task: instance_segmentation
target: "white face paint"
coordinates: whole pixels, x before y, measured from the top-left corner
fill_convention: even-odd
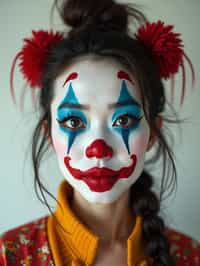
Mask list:
[[[91,56],[86,56],[79,59],[69,66],[56,80],[54,86],[54,98],[51,105],[52,125],[51,131],[53,144],[61,171],[64,176],[74,189],[78,191],[87,200],[92,203],[111,203],[115,201],[136,182],[142,171],[144,166],[144,159],[150,135],[150,130],[144,115],[138,88],[130,74],[125,67],[113,60],[107,58],[95,59]]]

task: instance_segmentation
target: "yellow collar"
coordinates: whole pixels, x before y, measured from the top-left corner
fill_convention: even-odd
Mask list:
[[[47,227],[47,232],[50,246],[55,264],[60,266],[65,265],[87,265],[93,265],[98,247],[99,237],[92,232],[88,227],[81,222],[75,214],[70,207],[70,199],[73,194],[73,189],[69,183],[65,179],[59,186],[57,201],[61,204],[57,204],[56,210],[54,213],[55,219],[53,215],[48,216]],[[144,242],[142,239],[142,216],[136,216],[136,220],[135,225],[127,241],[127,256],[128,266],[132,266],[136,265],[144,266],[151,265],[147,262],[152,262],[152,260],[146,257],[144,253]],[[63,230],[56,221],[56,218],[62,226]]]

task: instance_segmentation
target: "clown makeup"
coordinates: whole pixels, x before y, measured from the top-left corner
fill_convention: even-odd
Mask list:
[[[145,118],[140,98],[139,90],[133,78],[126,68],[112,59],[102,58],[99,61],[91,56],[86,56],[76,61],[67,68],[56,80],[54,86],[54,98],[51,105],[52,125],[51,131],[53,144],[61,171],[64,176],[74,189],[78,191],[84,198],[93,203],[111,203],[120,197],[138,178],[143,170],[145,154],[148,145],[150,134],[150,130]]]

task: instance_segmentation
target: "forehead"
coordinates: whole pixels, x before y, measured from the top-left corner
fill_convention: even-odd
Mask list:
[[[81,104],[91,104],[100,105],[117,102],[122,89],[122,85],[123,79],[126,83],[126,86],[129,94],[139,102],[140,102],[140,98],[139,91],[137,87],[136,81],[133,76],[128,69],[114,59],[109,58],[88,56],[84,56],[84,57],[77,59],[64,70],[60,76],[56,79],[54,87],[54,97],[53,101],[59,104],[63,99],[66,95],[70,86]]]

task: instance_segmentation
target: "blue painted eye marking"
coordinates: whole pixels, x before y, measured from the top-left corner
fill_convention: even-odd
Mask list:
[[[65,103],[67,107],[67,104],[79,104],[79,102],[76,96],[71,83],[70,83],[67,94],[66,95],[61,103],[58,108],[57,113],[57,120],[60,121],[67,120],[67,118],[74,116],[78,118],[83,121],[84,124],[87,125],[87,119],[83,112],[75,108],[69,107],[71,108],[65,107],[64,106]],[[74,142],[77,135],[81,134],[84,130],[84,128],[82,128],[75,130],[64,127],[60,126],[61,131],[68,135],[68,145],[67,154],[69,154],[71,148]]]
[[[71,81],[68,89],[68,91],[65,97],[61,103],[60,105],[61,105],[65,102],[74,103],[74,104],[78,104],[79,102],[76,96],[72,86],[72,85]]]
[[[141,109],[136,106],[124,106],[116,108],[116,110],[112,116],[112,120],[113,122],[120,116],[127,114],[131,115],[138,119],[141,117]]]
[[[118,103],[122,102],[129,101],[133,103],[133,105],[135,105],[139,107],[140,105],[134,97],[131,97],[133,96],[129,93],[125,80],[122,80],[122,84],[119,98],[118,99]]]
[[[122,83],[121,92],[120,90],[120,95],[117,102],[119,105],[120,106],[116,107],[115,111],[112,117],[112,120],[113,122],[120,116],[128,114],[131,115],[137,119],[138,119],[138,123],[137,121],[132,127],[128,128],[118,127],[114,127],[114,130],[121,135],[128,152],[130,154],[129,140],[129,136],[132,131],[136,129],[139,125],[139,118],[141,118],[141,109],[139,105],[134,103],[137,103],[137,101],[132,97],[128,91],[127,86],[125,81],[123,79]],[[130,102],[130,104],[126,105],[123,106],[122,103],[124,102]],[[120,105],[121,103],[121,107]]]
[[[84,112],[82,112],[79,110],[73,110],[66,108],[62,108],[64,109],[60,109],[57,114],[58,114],[58,120],[60,121],[67,120],[67,118],[72,117],[76,117],[83,121],[85,125],[86,123],[87,125],[87,119],[83,113]]]

